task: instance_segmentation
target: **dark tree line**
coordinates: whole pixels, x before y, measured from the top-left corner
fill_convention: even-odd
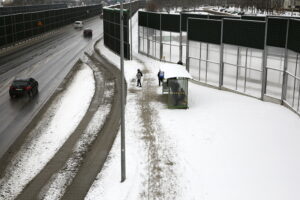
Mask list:
[[[254,8],[258,10],[264,11],[283,10],[284,0],[150,0],[152,1],[148,1],[147,8],[149,10],[160,10],[164,9],[167,10],[179,8],[179,7],[188,9],[190,8],[194,8],[205,5],[214,6],[220,6],[225,7],[232,6],[239,7],[242,9],[254,9]]]

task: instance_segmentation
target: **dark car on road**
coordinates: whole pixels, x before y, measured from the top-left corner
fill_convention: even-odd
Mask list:
[[[91,29],[84,29],[83,34],[84,37],[92,37],[93,34]]]
[[[12,83],[10,87],[9,92],[11,98],[16,98],[16,97],[28,95],[30,97],[32,97],[38,93],[38,83],[35,79],[31,78],[26,78],[28,79],[15,79]]]

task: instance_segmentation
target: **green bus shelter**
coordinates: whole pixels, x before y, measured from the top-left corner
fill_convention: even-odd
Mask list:
[[[162,93],[167,94],[168,98],[167,97],[168,108],[183,109],[189,108],[188,107],[188,80],[192,78],[189,73],[185,68],[184,66],[175,64],[166,63],[161,67],[160,71],[164,71],[164,77]]]

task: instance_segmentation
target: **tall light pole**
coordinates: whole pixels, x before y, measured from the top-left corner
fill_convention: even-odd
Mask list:
[[[120,56],[121,76],[121,121],[121,182],[124,182],[126,178],[125,151],[125,112],[124,104],[125,100],[124,95],[124,70],[124,51],[123,24],[124,17],[123,16],[123,0],[120,0],[120,45]]]
[[[132,54],[133,56],[132,47],[133,44],[132,39],[132,9],[131,0],[130,1],[130,60],[132,60]]]

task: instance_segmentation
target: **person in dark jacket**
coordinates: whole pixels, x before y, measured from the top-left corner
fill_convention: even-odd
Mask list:
[[[159,86],[160,86],[164,79],[164,72],[160,70],[159,70],[158,74],[157,77],[158,75]]]
[[[139,68],[137,71],[136,77],[137,79],[137,87],[142,87],[141,82],[141,78],[143,75],[141,71],[140,70]]]

